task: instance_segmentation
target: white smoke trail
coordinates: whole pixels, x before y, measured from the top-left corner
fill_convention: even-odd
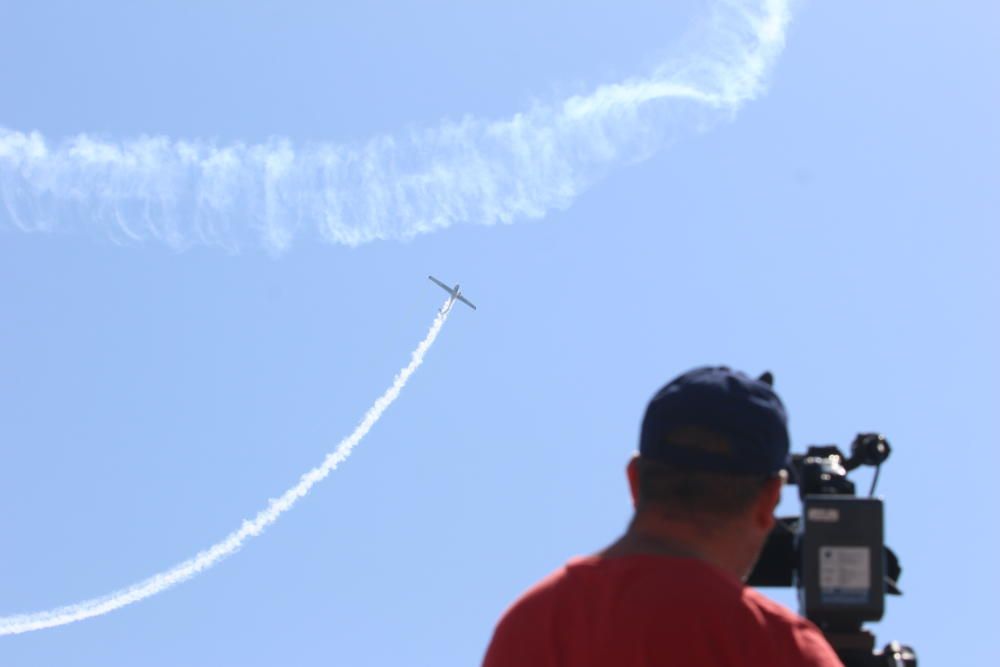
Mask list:
[[[282,252],[302,233],[315,233],[329,242],[353,246],[379,239],[407,239],[462,222],[490,225],[540,217],[553,208],[563,208],[610,168],[648,157],[682,131],[703,129],[716,120],[727,118],[762,92],[766,76],[783,46],[790,15],[788,0],[717,0],[708,17],[687,42],[694,49],[691,55],[664,63],[647,76],[629,79],[555,104],[540,104],[506,119],[490,121],[469,117],[399,137],[379,136],[361,145],[314,144],[297,147],[281,137],[259,145],[209,143],[148,136],[118,143],[81,135],[53,146],[41,134],[0,129],[0,220],[28,232],[95,226],[119,242],[158,240],[178,249],[199,243],[233,249],[259,242],[271,252]]]
[[[18,634],[67,624],[104,614],[159,593],[204,571],[239,549],[247,539],[257,536],[311,490],[313,486],[324,479],[346,459],[398,396],[410,377],[422,363],[425,355],[437,337],[454,303],[454,298],[449,298],[438,312],[426,336],[413,351],[409,364],[396,375],[391,385],[373,404],[351,434],[342,440],[320,465],[304,474],[297,484],[276,499],[272,499],[267,508],[261,511],[251,520],[245,520],[241,527],[222,540],[188,560],[133,585],[100,597],[46,611],[0,617],[0,635]]]

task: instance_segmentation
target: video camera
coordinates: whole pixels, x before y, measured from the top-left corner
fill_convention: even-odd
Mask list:
[[[874,634],[862,629],[863,622],[880,620],[884,613],[884,594],[902,595],[898,584],[901,569],[898,558],[883,542],[883,501],[873,496],[881,465],[892,452],[889,443],[882,434],[867,433],[857,435],[851,446],[851,455],[846,458],[837,446],[810,446],[805,454],[793,455],[787,469],[789,483],[798,485],[803,510],[800,517],[779,517],[747,582],[751,587],[797,587],[801,613],[820,628],[846,667],[890,666],[917,667],[916,653],[909,647],[891,641],[882,651],[874,651]],[[875,466],[875,473],[868,497],[856,497],[854,483],[847,478],[847,473],[863,465]]]

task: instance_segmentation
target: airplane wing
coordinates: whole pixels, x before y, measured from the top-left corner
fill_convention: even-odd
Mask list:
[[[464,303],[469,306],[474,310],[476,310],[476,306],[469,301],[465,298],[460,295],[456,298]]]
[[[439,280],[432,276],[427,276],[430,280],[449,292],[452,292],[452,288]]]

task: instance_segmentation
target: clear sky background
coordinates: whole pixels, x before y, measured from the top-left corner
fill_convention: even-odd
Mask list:
[[[755,373],[769,368],[789,409],[794,446],[849,442],[858,431],[882,430],[895,447],[878,488],[886,500],[888,541],[902,558],[905,597],[890,599],[885,620],[874,626],[880,645],[895,638],[915,645],[924,664],[989,664],[998,584],[994,519],[1000,387],[997,251],[1000,247],[1000,46],[995,3],[801,2],[765,96],[703,134],[691,132],[650,159],[611,172],[565,208],[537,220],[493,227],[462,225],[407,242],[377,242],[350,249],[305,237],[279,256],[251,246],[236,254],[202,246],[179,252],[159,243],[117,244],[71,220],[60,232],[28,234],[0,225],[0,549],[0,615],[42,610],[110,592],[171,566],[223,537],[321,461],[404,365],[444,297],[425,275],[460,282],[479,311],[456,310],[417,376],[351,459],[266,533],[214,569],[157,597],[82,623],[0,639],[3,665],[469,665],[478,663],[498,615],[522,589],[569,558],[601,547],[618,535],[631,514],[624,477],[645,402],[664,381],[696,364],[724,363]],[[58,140],[84,131],[113,141],[147,134],[257,143],[279,134],[295,142],[354,142],[463,117],[505,118],[532,105],[643,73],[671,50],[704,7],[699,3],[534,1],[529,3],[387,2],[317,3],[6,3],[0,23],[0,126]],[[798,511],[791,488],[782,510]],[[772,595],[794,607],[790,591]]]

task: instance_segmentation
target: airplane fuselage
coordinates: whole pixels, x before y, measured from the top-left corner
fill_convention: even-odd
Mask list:
[[[476,307],[463,296],[460,289],[460,284],[455,283],[454,287],[449,287],[444,283],[432,276],[428,276],[429,279],[446,291],[451,295],[453,301],[458,300],[469,306],[470,308],[475,309]]]

